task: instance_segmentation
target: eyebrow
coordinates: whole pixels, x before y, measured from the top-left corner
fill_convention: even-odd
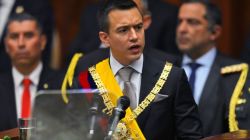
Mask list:
[[[143,22],[139,22],[139,23],[131,25],[123,25],[116,28],[118,29],[125,28],[138,26],[139,25],[143,25]]]

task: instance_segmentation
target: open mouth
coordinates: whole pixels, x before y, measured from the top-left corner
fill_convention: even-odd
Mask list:
[[[139,52],[141,47],[139,46],[141,45],[133,45],[128,49],[134,53],[138,53]]]

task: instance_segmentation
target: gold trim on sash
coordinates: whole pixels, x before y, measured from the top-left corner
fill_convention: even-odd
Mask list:
[[[147,106],[154,100],[156,96],[162,88],[166,81],[172,68],[172,64],[170,63],[166,63],[162,72],[160,76],[160,77],[156,83],[154,87],[147,96],[139,105],[138,107],[133,110],[133,114],[127,117],[125,117],[126,121],[128,121],[128,122],[136,118],[140,115]]]
[[[160,77],[156,83],[154,87],[145,99],[141,102],[137,108],[135,108],[133,112],[129,107],[126,111],[126,117],[120,121],[120,122],[117,127],[116,133],[115,133],[114,137],[118,137],[120,139],[128,139],[132,138],[134,140],[145,140],[145,138],[138,125],[135,119],[136,119],[139,114],[152,102],[163,86],[167,79],[172,67],[172,63],[166,63]],[[103,99],[104,103],[106,107],[103,111],[108,114],[110,115],[111,114],[114,107],[118,98],[119,97],[123,95],[122,91],[119,86],[114,76],[109,64],[109,59],[106,59],[96,65],[89,68],[89,71],[99,90]]]
[[[231,97],[229,108],[229,126],[230,132],[234,131],[239,130],[238,123],[236,119],[236,114],[235,112],[236,106],[240,97],[242,94],[242,90],[244,86],[247,77],[248,71],[248,65],[244,63],[242,64],[234,65],[226,67],[222,69],[222,74],[225,74],[233,72],[240,72],[241,70],[241,74],[239,79],[237,83],[233,93]]]
[[[62,97],[64,102],[66,103],[70,102],[68,100],[67,94],[66,96],[67,85],[68,83],[71,88],[72,85],[74,76],[75,68],[80,57],[84,56],[83,55],[82,53],[76,53],[73,57],[69,66],[66,74],[63,81],[61,89]]]

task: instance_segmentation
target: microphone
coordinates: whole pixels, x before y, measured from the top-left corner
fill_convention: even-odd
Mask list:
[[[106,136],[105,140],[111,140],[113,134],[120,120],[125,117],[126,112],[125,111],[129,106],[130,105],[130,101],[128,97],[126,96],[122,96],[118,99],[117,104],[117,105],[113,110],[112,116],[110,120],[110,126],[109,128],[107,138]]]
[[[89,140],[93,139],[94,134],[95,132],[95,128],[97,117],[99,102],[99,95],[94,95],[93,99],[93,103],[89,110],[90,112],[91,117],[90,118],[89,132],[87,137],[88,137]]]

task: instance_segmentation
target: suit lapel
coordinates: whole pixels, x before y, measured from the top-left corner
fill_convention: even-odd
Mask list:
[[[145,98],[150,92],[154,86],[159,77],[159,75],[161,71],[159,71],[158,67],[154,67],[152,66],[157,65],[157,61],[156,61],[153,59],[151,59],[145,55],[143,56],[145,56],[143,64],[142,76],[141,83],[140,96],[139,103],[145,99]],[[145,125],[145,121],[147,120],[147,115],[150,111],[150,106],[149,106],[139,115],[137,120],[139,125],[141,129],[143,129]]]
[[[213,130],[215,124],[211,124],[210,122],[216,121],[218,114],[221,114],[221,111],[217,110],[221,107],[219,106],[220,102],[220,97],[222,93],[220,93],[220,83],[221,78],[220,73],[221,66],[220,61],[217,54],[215,61],[212,66],[205,84],[203,90],[198,107],[200,115],[201,120],[203,123],[204,128],[204,132],[208,132],[213,131],[212,128]]]
[[[219,85],[220,71],[221,68],[219,64],[218,63],[217,58],[219,57],[216,57],[215,61],[212,66],[208,76],[202,92],[202,93],[199,104],[199,109],[202,110],[203,110],[203,108],[207,106],[208,103],[209,105],[209,102],[207,102],[207,98],[208,99],[212,97],[217,94],[218,86]],[[212,95],[213,94],[215,95]]]
[[[51,89],[51,87],[53,85],[48,83],[53,83],[53,81],[57,82],[54,80],[60,80],[55,78],[56,73],[53,73],[52,70],[47,67],[48,66],[43,65],[43,68],[41,72],[38,85],[37,90],[38,91],[40,90]]]
[[[38,88],[37,86],[37,91],[42,90],[40,89],[44,89],[44,85],[48,76],[46,75],[47,71],[47,69],[45,67],[44,65],[39,78]]]
[[[7,110],[5,110],[9,117],[11,121],[12,126],[17,126],[17,121],[16,123],[17,115],[16,106],[14,84],[13,78],[11,73],[9,73],[5,75],[4,74],[2,78],[4,79],[4,84],[3,84],[5,89],[8,89],[5,91],[7,92],[3,94],[5,95],[4,97],[7,102],[6,101],[7,105],[7,107],[6,104],[4,105],[6,106]]]

